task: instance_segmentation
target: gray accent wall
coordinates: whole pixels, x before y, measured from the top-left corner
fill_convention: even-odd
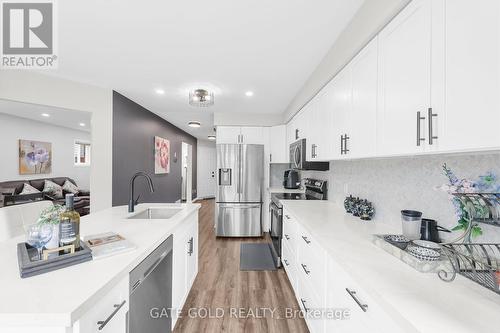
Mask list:
[[[129,183],[131,176],[138,171],[143,171],[151,175],[155,188],[155,193],[150,193],[145,178],[136,179],[135,196],[141,194],[140,202],[160,202],[168,203],[180,200],[181,196],[181,151],[182,141],[193,145],[193,198],[196,197],[197,179],[197,139],[138,104],[117,92],[113,92],[113,173],[112,188],[113,195],[112,200],[113,206],[124,205],[128,203]],[[171,162],[169,174],[154,175],[154,139],[156,135],[170,140],[171,151],[170,156]],[[178,155],[177,162],[174,158],[174,152]]]

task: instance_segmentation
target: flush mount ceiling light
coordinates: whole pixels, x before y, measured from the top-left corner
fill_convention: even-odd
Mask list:
[[[83,123],[79,123],[79,126],[84,127],[86,126],[86,124],[82,122]]]
[[[201,127],[201,123],[198,121],[189,121],[188,124],[188,126],[195,128],[197,128]]]
[[[50,117],[50,114],[46,113],[42,113],[41,116],[46,117]]]
[[[208,107],[213,105],[214,103],[214,96],[213,92],[208,92],[207,90],[203,89],[197,89],[189,93],[189,104],[193,106],[202,107]]]
[[[247,97],[252,97],[254,94],[254,92],[252,91],[246,91],[245,94]]]
[[[216,140],[216,136],[214,135],[208,135],[208,140]]]
[[[158,88],[154,90],[156,91],[155,92],[160,95],[166,94],[165,93],[165,91],[163,89],[159,88]]]

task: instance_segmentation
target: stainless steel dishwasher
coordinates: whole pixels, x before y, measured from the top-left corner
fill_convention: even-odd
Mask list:
[[[128,318],[128,333],[162,333],[171,332],[172,281],[172,257],[173,237],[170,236],[133,270],[130,273],[130,302]]]

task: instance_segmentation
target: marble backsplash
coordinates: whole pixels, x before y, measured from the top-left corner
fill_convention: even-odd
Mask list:
[[[370,200],[375,204],[376,214],[373,222],[385,223],[400,227],[400,210],[405,209],[412,209],[422,211],[425,217],[437,220],[439,224],[447,228],[451,228],[456,225],[457,220],[454,208],[447,193],[434,188],[448,182],[442,171],[442,166],[445,162],[459,178],[475,179],[490,171],[500,177],[500,152],[462,155],[440,155],[346,161],[336,161],[330,162],[330,171],[325,172],[313,171],[301,171],[301,178],[310,177],[328,180],[329,200],[342,204],[346,195],[351,194]],[[500,228],[481,224],[484,234],[473,240],[476,242],[493,242],[500,243]],[[448,234],[440,233],[443,239],[448,239]]]

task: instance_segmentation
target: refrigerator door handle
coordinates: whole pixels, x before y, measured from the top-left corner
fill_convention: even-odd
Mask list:
[[[260,203],[256,204],[240,204],[236,203],[234,204],[220,204],[220,208],[227,209],[249,209],[262,207]]]

